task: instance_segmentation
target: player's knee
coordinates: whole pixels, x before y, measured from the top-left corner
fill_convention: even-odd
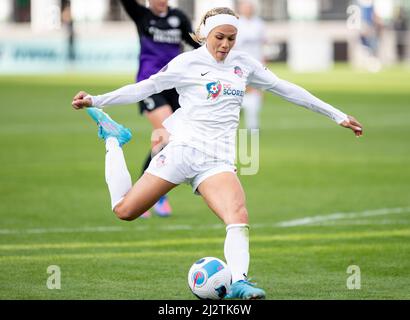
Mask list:
[[[240,221],[240,223],[248,223],[248,212],[246,207],[245,204],[241,204],[238,208],[236,214],[236,215]]]
[[[238,203],[231,211],[227,218],[225,222],[226,224],[239,223],[243,223],[248,224],[248,212],[246,207],[244,203]]]
[[[119,219],[127,221],[131,221],[135,219],[136,217],[131,210],[130,210],[123,205],[119,204],[120,205],[115,206],[113,210],[116,215]]]

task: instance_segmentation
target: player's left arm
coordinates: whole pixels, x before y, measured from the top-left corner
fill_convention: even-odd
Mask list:
[[[351,129],[357,137],[361,136],[363,133],[363,127],[360,122],[356,120],[353,116],[348,115],[336,108],[316,97],[302,87],[279,78],[260,63],[254,59],[250,61],[254,66],[252,74],[248,77],[248,84],[267,91],[277,94],[288,101],[324,115],[328,117],[343,127]]]
[[[303,88],[297,85],[281,79],[278,79],[276,85],[268,90],[295,104],[299,105],[311,110],[327,116],[343,127],[351,129],[357,137],[363,135],[363,127],[354,117],[346,114],[336,108],[316,97]]]

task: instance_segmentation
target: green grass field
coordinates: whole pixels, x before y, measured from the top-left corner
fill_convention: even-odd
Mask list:
[[[396,67],[377,74],[358,73],[339,65],[332,73],[295,75],[280,65],[271,67],[280,76],[301,85],[326,101],[353,115],[365,125],[365,135],[360,139],[326,118],[267,94],[261,117],[260,148],[260,169],[257,175],[240,177],[246,192],[251,226],[251,262],[249,275],[267,292],[267,299],[410,299],[410,71]],[[174,214],[166,220],[155,216],[148,220],[119,221],[110,210],[109,194],[104,179],[104,146],[97,138],[96,126],[84,112],[71,110],[71,97],[81,89],[94,93],[102,93],[133,81],[133,74],[126,75],[0,76],[1,115],[0,120],[0,299],[196,299],[188,289],[186,277],[191,264],[198,258],[205,256],[223,257],[224,226],[210,211],[201,198],[193,195],[189,186],[183,185],[170,193]],[[135,181],[149,146],[150,126],[133,105],[109,109],[113,118],[133,129],[134,139],[124,149],[130,171]],[[349,275],[346,271],[349,265],[359,265],[361,273],[361,290],[349,290],[346,285]],[[61,290],[51,290],[46,287],[49,265],[58,265],[61,270]]]

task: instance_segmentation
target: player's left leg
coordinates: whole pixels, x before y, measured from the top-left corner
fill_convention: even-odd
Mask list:
[[[245,194],[238,178],[234,172],[221,172],[207,178],[199,184],[198,190],[207,204],[214,212],[226,225],[226,238],[224,248],[224,252],[227,263],[232,273],[232,287],[226,298],[255,299],[265,299],[265,292],[261,289],[257,288],[251,283],[247,279],[250,258],[249,251],[249,235],[248,214],[245,203]]]

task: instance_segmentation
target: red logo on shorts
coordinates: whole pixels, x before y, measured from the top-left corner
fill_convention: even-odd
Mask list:
[[[161,167],[165,165],[166,156],[162,154],[157,158],[156,162],[156,166],[158,167]]]

